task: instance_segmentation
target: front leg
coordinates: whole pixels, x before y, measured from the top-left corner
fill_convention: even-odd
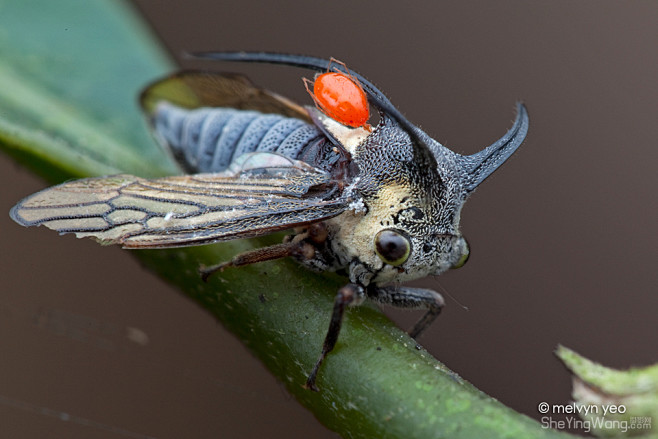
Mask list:
[[[356,305],[361,303],[365,297],[365,293],[363,287],[350,283],[339,289],[335,298],[330,324],[322,348],[321,354],[307,379],[305,388],[315,391],[319,390],[315,384],[318,371],[323,361],[329,352],[334,348],[338,338],[342,324],[345,307],[348,305]]]
[[[416,288],[400,286],[392,286],[382,287],[370,286],[367,291],[368,297],[376,302],[402,308],[417,309],[428,309],[426,313],[414,326],[408,333],[412,338],[416,339],[424,330],[428,328],[440,313],[445,303],[443,297],[438,293],[429,289]]]

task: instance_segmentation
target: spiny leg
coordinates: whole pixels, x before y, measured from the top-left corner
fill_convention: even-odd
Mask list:
[[[238,254],[229,261],[208,267],[201,267],[199,270],[204,281],[205,281],[214,273],[229,267],[237,267],[281,258],[291,256],[296,256],[305,259],[309,259],[313,257],[315,253],[315,249],[311,244],[301,241],[293,241],[260,248]]]
[[[443,297],[438,293],[429,289],[416,288],[399,286],[377,287],[368,287],[368,296],[377,302],[403,308],[423,308],[428,310],[424,316],[420,319],[408,333],[411,337],[415,339],[420,336],[423,331],[428,328],[440,313],[445,303]]]
[[[363,288],[355,284],[350,283],[339,289],[335,298],[330,324],[324,341],[321,354],[308,377],[306,383],[305,388],[314,391],[319,390],[315,384],[319,368],[329,352],[333,350],[337,341],[340,331],[342,323],[345,307],[350,304],[359,303],[363,298],[365,294]]]
[[[309,260],[314,258],[316,254],[316,250],[313,244],[322,244],[326,241],[328,234],[326,223],[321,222],[310,224],[305,232],[292,236],[287,237],[285,243],[255,249],[241,253],[235,256],[229,261],[218,264],[208,267],[203,266],[198,269],[205,282],[214,273],[229,267],[237,267],[291,256],[303,261]],[[310,242],[306,242],[307,238]]]

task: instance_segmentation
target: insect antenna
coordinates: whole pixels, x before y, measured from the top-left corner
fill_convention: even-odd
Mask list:
[[[437,278],[437,276],[432,276],[434,283],[437,287],[438,291],[439,289],[442,294],[444,294],[449,297],[459,306],[466,311],[470,311],[469,307],[464,304],[460,301],[452,294],[442,285],[441,284]]]

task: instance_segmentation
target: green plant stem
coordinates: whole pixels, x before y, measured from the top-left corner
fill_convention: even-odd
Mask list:
[[[337,347],[328,357],[321,370],[318,382],[321,392],[306,391],[302,386],[319,353],[329,320],[334,293],[346,280],[334,275],[319,275],[309,272],[288,261],[271,262],[224,271],[205,284],[197,276],[197,263],[209,264],[228,259],[237,252],[271,243],[272,239],[262,239],[174,251],[144,251],[137,255],[148,267],[178,286],[216,316],[231,331],[243,341],[300,403],[309,408],[324,425],[346,437],[455,438],[533,438],[564,437],[569,435],[543,428],[536,422],[510,409],[476,389],[435,359],[376,309],[366,306],[349,309]]]

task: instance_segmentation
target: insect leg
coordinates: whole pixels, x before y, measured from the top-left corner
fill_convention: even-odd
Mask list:
[[[306,89],[308,93],[311,97],[315,104],[318,109],[321,109],[321,106],[319,102],[314,93],[313,89],[314,85],[314,81],[310,80],[307,78],[303,77],[302,79],[304,83]]]
[[[203,280],[206,281],[214,273],[229,267],[237,267],[281,258],[291,256],[297,256],[303,259],[311,259],[315,254],[315,248],[309,243],[302,241],[293,241],[260,248],[241,253],[235,256],[229,261],[208,267],[201,267],[199,270]]]
[[[333,310],[330,323],[323,345],[321,354],[308,377],[305,388],[315,391],[319,390],[315,384],[319,368],[327,355],[334,347],[339,335],[346,305],[357,304],[361,302],[365,296],[364,289],[358,285],[350,283],[339,289],[335,298]]]
[[[241,253],[235,256],[229,261],[208,267],[202,266],[199,270],[203,280],[206,281],[214,273],[229,267],[237,267],[291,256],[300,261],[307,261],[316,257],[316,246],[321,245],[325,242],[328,236],[327,226],[322,222],[310,224],[305,231],[294,236],[289,235],[284,243],[256,249]]]
[[[416,288],[399,286],[377,287],[373,286],[368,288],[368,296],[379,303],[386,304],[402,308],[424,308],[428,310],[424,316],[420,319],[408,333],[412,338],[416,339],[424,330],[428,328],[440,313],[445,303],[443,297],[438,293],[429,289]]]

